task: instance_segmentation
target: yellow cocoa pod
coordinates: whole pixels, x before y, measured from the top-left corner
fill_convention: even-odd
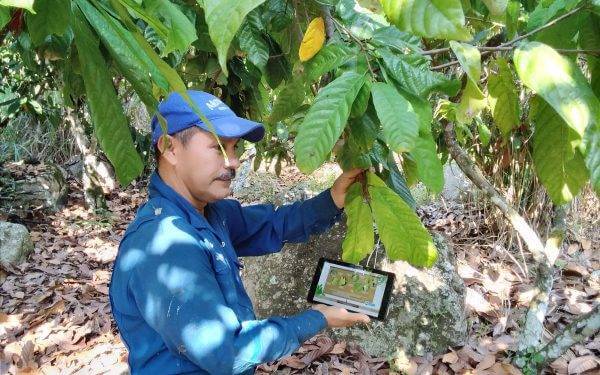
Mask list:
[[[325,27],[323,18],[319,17],[312,20],[309,24],[305,33],[299,49],[299,57],[300,61],[304,62],[309,60],[322,48],[325,41]]]

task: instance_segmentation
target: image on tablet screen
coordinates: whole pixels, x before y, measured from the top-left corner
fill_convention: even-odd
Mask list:
[[[364,313],[371,316],[377,316],[380,309],[384,294],[387,280],[387,276],[330,263],[325,261],[317,286],[314,297],[315,301],[346,308],[351,307],[356,311]]]

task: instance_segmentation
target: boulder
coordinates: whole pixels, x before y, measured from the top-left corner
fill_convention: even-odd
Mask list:
[[[436,263],[431,269],[418,269],[402,261],[391,262],[385,257],[383,248],[378,248],[368,265],[395,273],[396,278],[386,320],[382,322],[374,320],[367,326],[331,330],[332,336],[339,340],[355,341],[362,346],[367,353],[373,356],[400,360],[407,355],[439,354],[446,351],[448,347],[462,345],[466,339],[467,329],[467,317],[464,304],[465,286],[456,271],[452,250],[441,235],[433,235],[440,255]],[[306,298],[315,268],[320,257],[340,259],[342,243],[345,231],[344,224],[336,224],[328,233],[313,237],[306,244],[287,244],[280,253],[262,257],[244,258],[243,280],[259,317],[266,317],[274,315],[291,315],[310,307]]]
[[[33,249],[33,244],[29,233],[26,227],[20,224],[0,221],[0,265],[7,265],[5,264],[15,265],[25,260],[27,256]]]
[[[0,209],[9,214],[16,215],[21,217],[26,215],[28,211],[39,210],[57,211],[63,206],[67,199],[68,187],[66,180],[66,172],[61,168],[53,164],[21,165],[15,163],[7,165],[6,172],[1,176],[3,185],[1,192],[3,198]]]

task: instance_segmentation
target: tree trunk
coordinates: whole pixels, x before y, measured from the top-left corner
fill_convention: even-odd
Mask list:
[[[506,200],[485,177],[481,171],[457,142],[452,122],[445,122],[444,127],[444,133],[445,141],[450,153],[459,167],[465,174],[491,201],[502,213],[525,242],[536,263],[534,270],[536,293],[530,304],[519,340],[518,350],[523,352],[530,348],[534,348],[538,346],[541,340],[543,332],[543,327],[553,283],[554,264],[559,253],[566,230],[565,218],[567,209],[563,206],[556,208],[553,223],[553,228],[544,246],[538,234],[527,222]]]
[[[96,155],[95,148],[91,143],[86,135],[84,125],[77,116],[77,113],[67,108],[66,119],[69,124],[70,130],[76,142],[77,147],[81,153],[82,163],[82,182],[84,193],[84,197],[86,208],[99,209],[107,209],[105,194],[108,194],[116,185],[113,175],[112,168],[105,162],[99,159]]]

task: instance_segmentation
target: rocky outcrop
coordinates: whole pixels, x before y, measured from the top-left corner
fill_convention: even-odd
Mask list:
[[[67,200],[68,186],[66,180],[66,172],[61,168],[52,164],[24,165],[12,164],[14,165],[6,165],[2,174],[1,180],[0,196],[2,196],[0,203],[0,210],[9,215],[25,216],[29,211],[40,210],[56,211],[62,207]]]
[[[439,255],[437,263],[431,269],[417,269],[402,261],[390,262],[384,255],[384,249],[378,249],[369,264],[394,273],[396,278],[387,318],[384,322],[374,321],[368,326],[332,330],[331,334],[338,339],[358,342],[371,356],[383,356],[400,358],[404,355],[445,352],[448,347],[460,345],[465,341],[467,329],[464,302],[464,284],[455,270],[452,250],[440,235],[434,236]],[[242,274],[247,289],[253,301],[257,315],[261,317],[276,315],[291,315],[309,307],[305,299],[319,257],[339,259],[345,231],[343,224],[337,224],[330,232],[314,237],[306,244],[287,244],[280,253],[262,257],[244,259],[245,265]]]

